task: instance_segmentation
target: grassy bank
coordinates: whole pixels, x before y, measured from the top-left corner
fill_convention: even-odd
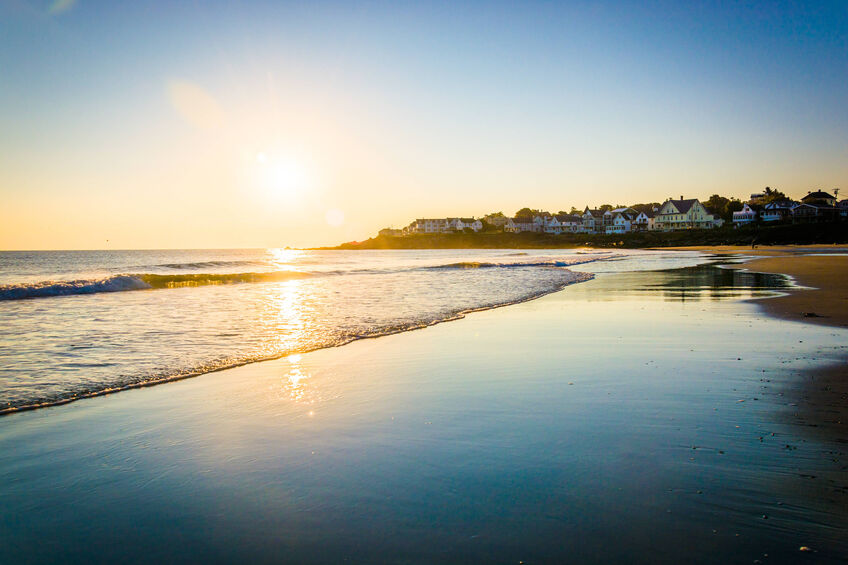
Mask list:
[[[360,242],[345,243],[336,247],[323,249],[361,250],[372,249],[452,249],[475,248],[487,249],[504,248],[566,248],[587,246],[604,248],[613,247],[632,248],[716,245],[786,245],[848,243],[848,222],[763,226],[750,226],[739,228],[728,226],[711,230],[690,230],[671,232],[646,232],[611,235],[591,234],[491,233],[426,234],[401,237],[380,236]]]

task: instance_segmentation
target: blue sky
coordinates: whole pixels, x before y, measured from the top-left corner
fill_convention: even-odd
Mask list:
[[[683,195],[705,198],[714,193],[743,197],[769,184],[797,197],[811,189],[844,186],[848,167],[848,3],[726,2],[409,3],[151,2],[132,4],[78,0],[52,10],[49,2],[3,2],[0,11],[0,196],[5,201],[0,247],[94,247],[109,234],[125,247],[173,247],[311,245],[364,237],[387,225],[402,225],[416,216],[473,215],[528,206],[555,210],[575,206],[653,201]],[[303,186],[282,186],[272,198],[251,183],[247,157],[260,154],[306,171]],[[217,117],[212,131],[174,101],[175,85],[188,85],[189,107],[206,101]],[[331,209],[345,212],[343,225],[313,225]],[[229,229],[202,231],[210,223]]]

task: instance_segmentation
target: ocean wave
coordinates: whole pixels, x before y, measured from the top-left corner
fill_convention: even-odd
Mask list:
[[[445,264],[424,268],[428,270],[473,269],[502,268],[552,267],[563,268],[614,258],[615,255],[608,253],[603,256],[599,256],[594,258],[576,258],[564,260],[553,260],[530,262],[482,262],[468,261]]]
[[[235,260],[233,261],[208,261],[177,263],[167,263],[152,265],[150,267],[161,268],[165,268],[179,270],[214,268],[240,266],[262,266],[268,264],[264,262],[252,260]]]
[[[257,272],[218,274],[195,273],[189,274],[126,274],[116,275],[101,279],[85,279],[66,281],[48,281],[0,286],[0,301],[55,297],[62,296],[158,289],[230,284],[276,282],[309,277],[312,274],[294,271],[274,271],[272,272]]]
[[[252,363],[279,359],[295,353],[305,353],[316,350],[343,346],[362,339],[371,339],[420,329],[464,318],[468,314],[530,301],[560,290],[570,285],[594,279],[594,274],[562,270],[563,276],[555,283],[531,290],[509,300],[495,301],[484,301],[472,306],[433,314],[429,316],[412,318],[400,323],[378,324],[370,328],[353,332],[342,332],[329,336],[325,341],[300,348],[284,348],[271,354],[265,353],[229,356],[209,361],[195,366],[143,375],[123,375],[107,382],[82,384],[67,392],[0,405],[0,417],[18,412],[66,404],[78,400],[110,394],[132,389],[152,386],[237,367]],[[175,275],[171,276],[155,275],[162,278],[183,279],[193,275]],[[283,275],[279,273],[244,273],[240,275]],[[121,275],[110,279],[136,277],[129,275]],[[223,277],[236,275],[219,275]],[[288,272],[297,275],[305,274]],[[141,275],[148,278],[152,275]],[[3,291],[0,287],[0,298]]]

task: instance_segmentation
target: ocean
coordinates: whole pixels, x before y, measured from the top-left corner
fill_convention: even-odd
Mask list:
[[[221,251],[3,253],[1,392],[9,406],[34,406],[200,373],[196,378],[0,417],[0,563],[250,562],[255,563],[623,563],[646,564],[845,563],[846,546],[845,426],[833,420],[838,395],[821,396],[824,369],[845,362],[845,330],[765,316],[749,299],[775,295],[793,284],[787,277],[723,268],[727,260],[689,252],[600,250],[510,251],[380,251],[356,252],[249,250]]]
[[[222,250],[42,251],[0,252],[0,413],[62,402],[128,388],[183,378],[257,361],[267,360],[413,329],[460,318],[467,313],[530,300],[592,278],[595,273],[664,269],[695,265],[707,259],[700,253],[621,250],[517,250],[311,251],[280,249]]]

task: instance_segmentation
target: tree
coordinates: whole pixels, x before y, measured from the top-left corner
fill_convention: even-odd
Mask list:
[[[516,212],[515,216],[520,217],[534,216],[539,215],[539,210],[528,208],[526,207],[521,209]]]
[[[492,224],[485,220],[482,219],[480,220],[482,225],[481,232],[487,233],[488,232],[495,232],[500,231],[498,227]]]
[[[709,199],[701,204],[712,214],[722,216],[726,209],[727,205],[730,201],[729,199],[714,193]]]
[[[732,216],[733,212],[742,210],[743,204],[739,199],[733,198],[727,198],[714,193],[709,199],[702,203],[705,208],[712,214],[720,217],[726,222],[732,221]]]
[[[550,215],[549,212],[536,209],[531,209],[525,207],[516,212],[515,216],[524,217],[530,217]]]
[[[785,194],[777,189],[773,189],[767,186],[764,191],[765,196],[759,200],[761,204],[767,204],[776,201],[785,200],[786,198]]]
[[[657,202],[651,203],[645,203],[635,204],[630,207],[639,212],[643,212],[648,213],[652,212],[655,208],[658,209],[661,207],[661,204]]]

